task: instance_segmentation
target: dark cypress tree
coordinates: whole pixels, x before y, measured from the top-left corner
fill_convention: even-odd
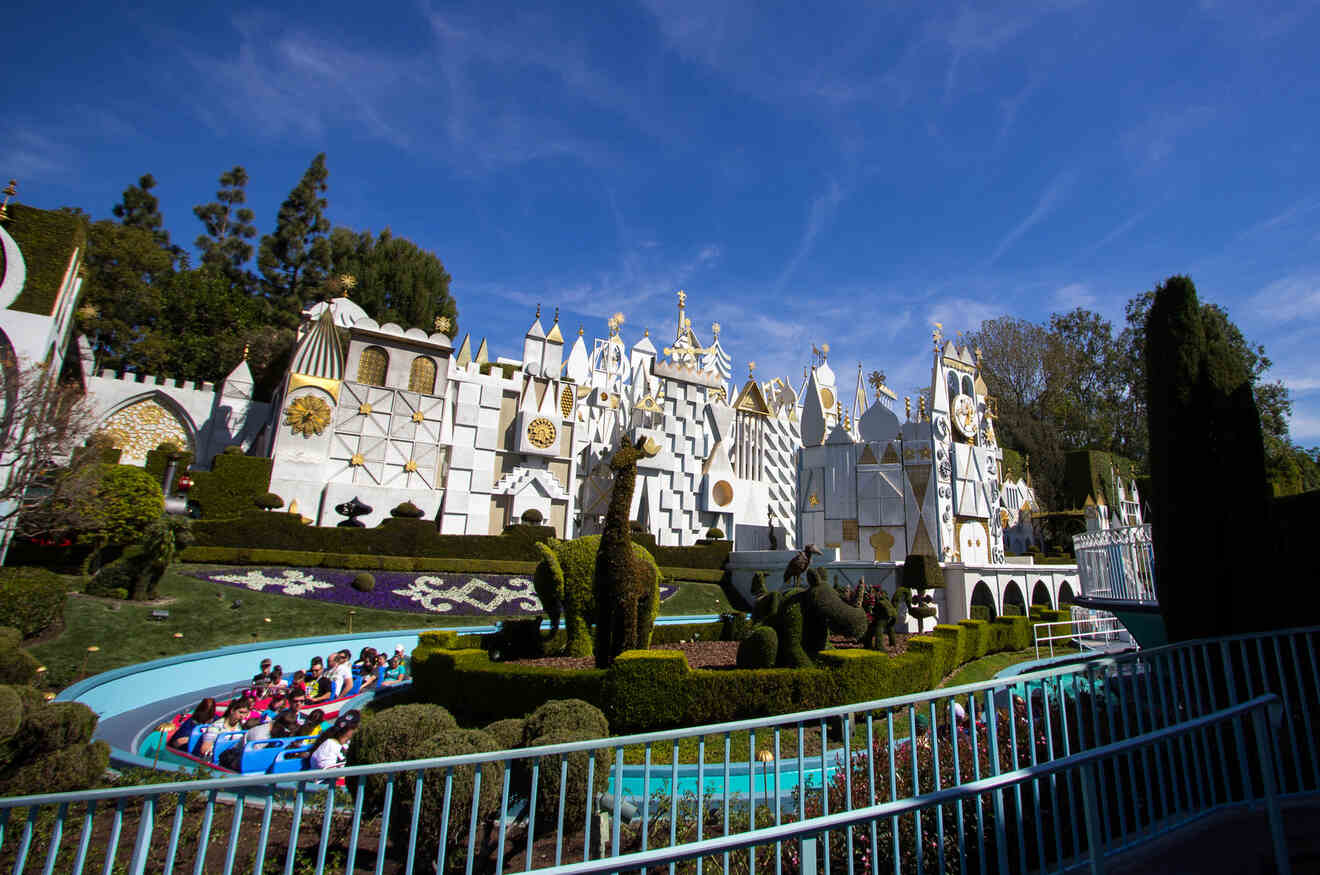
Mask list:
[[[1243,582],[1262,578],[1268,508],[1260,420],[1253,397],[1250,368],[1232,353],[1220,322],[1207,316],[1190,278],[1176,275],[1157,288],[1146,324],[1146,376],[1152,488],[1150,498],[1156,569],[1156,589],[1170,642],[1268,628],[1289,622],[1285,611],[1242,611]]]
[[[253,284],[251,274],[244,268],[253,255],[254,247],[249,241],[256,236],[253,210],[242,205],[246,202],[245,187],[248,182],[248,175],[243,167],[237,165],[219,176],[220,189],[214,202],[194,207],[194,213],[204,226],[206,233],[196,239],[195,244],[200,251],[202,266],[216,270],[244,289],[249,290]]]
[[[163,217],[159,210],[159,200],[150,191],[158,184],[151,174],[146,174],[139,178],[137,186],[130,186],[124,190],[121,201],[112,208],[113,215],[120,220],[121,225],[149,231],[162,248],[169,248],[169,235],[163,228]]]
[[[324,283],[331,266],[331,249],[327,236],[331,225],[325,214],[328,204],[324,194],[328,191],[326,157],[323,152],[316,156],[298,184],[281,205],[273,233],[261,237],[258,259],[262,291],[272,307],[272,319],[279,324],[291,326],[297,324],[302,307],[315,296]]]

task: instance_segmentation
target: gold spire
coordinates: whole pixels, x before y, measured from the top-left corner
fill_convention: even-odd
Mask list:
[[[581,337],[584,335],[584,328],[580,323],[578,332],[578,336]]]
[[[754,373],[756,366],[756,362],[749,360],[748,364],[749,374],[748,379],[751,380],[754,378]]]
[[[910,396],[904,396],[905,408],[905,418],[910,421],[911,419],[911,400]]]
[[[935,330],[932,333],[932,339],[935,350],[939,350],[943,339],[943,325],[939,322],[933,322]]]
[[[541,315],[541,305],[542,304],[538,303],[536,309],[535,315],[535,319],[539,320]]]
[[[11,198],[16,195],[16,187],[17,183],[15,179],[10,179],[7,186],[3,189],[4,199],[0,204],[0,220],[7,220],[9,217],[7,211],[8,204]]]
[[[248,359],[250,347],[250,343],[245,343],[242,355],[242,360],[245,361]]]

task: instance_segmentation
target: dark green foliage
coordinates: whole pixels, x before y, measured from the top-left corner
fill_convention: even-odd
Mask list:
[[[1115,481],[1115,469],[1127,488],[1136,475],[1136,466],[1132,461],[1116,454],[1092,450],[1080,450],[1067,453],[1064,458],[1064,478],[1062,491],[1063,507],[1072,508],[1082,508],[1088,496],[1098,501],[1102,495],[1107,503],[1113,510],[1118,510],[1118,491]]]
[[[164,483],[164,475],[170,461],[176,462],[175,478],[179,477],[188,470],[193,458],[193,454],[183,450],[171,443],[163,443],[153,450],[148,451],[145,462],[143,467],[159,482]],[[119,463],[117,458],[114,463]]]
[[[453,774],[452,791],[449,798],[447,840],[451,849],[465,848],[468,842],[468,825],[473,805],[473,787],[477,770],[481,771],[480,795],[477,803],[477,823],[484,823],[499,810],[505,765],[498,761],[434,770],[420,773],[422,778],[421,809],[417,827],[418,849],[422,859],[434,859],[437,855],[441,835],[445,825],[445,792],[447,775]],[[449,728],[441,730],[422,740],[412,748],[412,758],[431,758],[466,755],[500,750],[500,743],[496,738],[478,729]],[[401,806],[400,816],[410,817],[417,772],[403,772],[398,780],[395,795]]]
[[[758,626],[773,628],[777,652],[772,664],[785,668],[807,668],[813,666],[812,657],[826,648],[830,631],[860,640],[867,634],[868,621],[865,611],[845,603],[817,569],[807,569],[808,588],[785,595],[769,592],[758,598],[751,617]],[[739,651],[741,661],[744,657],[744,648],[749,665],[760,665],[759,649],[767,638],[762,634],[755,645],[746,643]]]
[[[252,279],[244,267],[253,256],[253,246],[249,241],[256,236],[255,215],[251,209],[242,205],[246,203],[245,187],[248,182],[248,175],[243,167],[236,166],[220,175],[216,201],[194,207],[193,213],[203,224],[205,232],[196,239],[195,244],[201,254],[201,265],[227,277],[231,283],[245,289],[252,285]]]
[[[610,734],[610,724],[601,710],[589,702],[579,699],[550,700],[540,706],[527,716],[524,726],[523,746],[532,746],[543,743],[538,740],[551,733],[570,733],[582,739],[607,738]]]
[[[720,641],[741,641],[745,639],[751,630],[751,626],[747,616],[742,613],[726,613],[720,615]]]
[[[778,636],[773,627],[762,625],[754,628],[741,642],[737,652],[737,667],[745,669],[755,669],[772,668],[776,662],[778,651]]]
[[[155,599],[157,587],[166,570],[178,557],[180,550],[192,542],[191,520],[184,518],[160,514],[143,533],[141,543],[127,548],[119,558],[101,568],[87,585],[87,594],[111,597],[118,591],[124,591],[129,598],[136,600]]]
[[[542,557],[536,568],[533,582],[539,598],[552,623],[552,633],[558,628],[560,617],[564,616],[567,638],[565,653],[572,656],[590,656],[592,651],[588,620],[594,615],[594,599],[590,584],[590,575],[599,541],[599,536],[588,536],[565,542],[553,540],[546,543],[536,543],[535,547]]]
[[[331,248],[327,235],[331,226],[324,213],[328,205],[324,195],[328,189],[325,153],[315,157],[299,183],[281,205],[273,233],[262,236],[257,262],[261,277],[262,292],[274,307],[273,315],[284,324],[296,325],[301,309],[313,298],[324,282],[331,268]]]
[[[871,619],[862,642],[864,647],[871,649],[879,649],[878,635],[882,630],[886,635],[888,646],[892,647],[896,645],[894,631],[898,616],[897,605],[900,601],[900,597],[906,597],[907,591],[901,587],[896,590],[893,601],[879,586],[862,594],[870,606]]]
[[[750,592],[753,598],[758,598],[766,594],[767,590],[765,585],[766,575],[764,571],[758,571],[754,573],[750,587]]]
[[[40,664],[29,652],[21,649],[22,635],[18,629],[11,627],[0,627],[0,684],[15,685],[30,685],[36,678]]]
[[[24,717],[23,702],[18,693],[12,686],[0,686],[0,742],[12,737],[17,731]]]
[[[280,508],[284,506],[284,500],[278,495],[272,492],[266,492],[260,494],[254,498],[253,503],[260,509],[269,511]]]
[[[0,567],[0,625],[17,629],[25,639],[39,634],[61,619],[68,588],[60,578],[46,569],[31,567]]]
[[[46,316],[51,315],[74,249],[86,249],[88,229],[85,218],[60,212],[37,209],[20,203],[11,203],[7,208],[11,218],[4,226],[23,252],[27,273],[22,290],[9,309]]]
[[[85,591],[87,595],[103,597],[114,597],[110,594],[117,591],[127,593],[136,587],[141,572],[140,548],[130,547],[121,557],[101,567],[86,584]]]
[[[536,823],[538,832],[552,832],[557,828],[561,787],[561,762],[567,761],[566,779],[563,783],[563,822],[566,831],[584,822],[597,795],[605,790],[607,769],[601,768],[598,761],[588,783],[591,751],[579,751],[574,753],[542,756],[540,762],[538,789],[536,801]],[[538,747],[583,741],[587,738],[571,731],[556,731],[540,736],[536,742]],[[530,763],[520,759],[518,768],[526,774],[520,775],[521,783],[530,787]]]
[[[706,538],[714,540],[720,540],[724,538],[724,533],[721,529],[714,527],[707,529]]]
[[[540,511],[534,508],[530,508],[522,513],[520,520],[523,524],[532,525],[540,525],[543,520],[543,516]]]
[[[446,333],[453,338],[458,329],[457,306],[449,291],[450,277],[439,257],[404,238],[394,236],[388,227],[376,237],[369,231],[357,232],[339,226],[330,233],[330,245],[334,274],[355,276],[357,283],[352,298],[380,324],[395,322],[406,328],[417,327],[429,333],[436,330],[435,319],[443,316],[451,321]]]
[[[390,511],[390,515],[395,518],[420,519],[425,516],[425,512],[410,501],[405,501],[394,508]]]
[[[903,565],[901,579],[902,586],[919,593],[932,588],[942,588],[945,584],[943,572],[936,557],[914,553],[907,556]]]
[[[0,780],[0,795],[11,796],[65,792],[92,787],[99,783],[109,765],[110,746],[102,740],[52,751],[38,758],[21,760],[24,764]]]
[[[687,708],[688,678],[690,671],[686,658],[681,651],[671,650],[642,651],[634,650],[620,654],[607,676],[603,691],[608,709],[609,726],[617,734],[625,734],[657,726],[673,726],[682,720]]]
[[[722,569],[732,549],[732,541],[720,541],[706,545],[685,547],[665,546],[656,546],[653,536],[633,533],[632,537],[633,543],[643,545],[661,567],[673,567],[716,570]]]
[[[634,491],[638,458],[655,455],[656,449],[647,439],[639,439],[635,446],[625,438],[609,462],[614,480],[599,547],[595,559],[593,590],[596,609],[594,655],[598,668],[606,668],[624,651],[649,647],[652,623],[658,610],[659,569],[644,549],[645,559],[635,551],[630,536],[628,515]]]
[[[405,704],[365,713],[348,749],[346,757],[348,765],[371,765],[411,759],[419,744],[439,732],[457,728],[457,723],[447,709],[435,704]],[[386,781],[384,777],[372,776],[367,779],[365,795],[368,805],[378,810],[383,803]]]
[[[988,622],[991,618],[991,610],[987,606],[981,605],[971,605],[971,619]]]
[[[537,659],[545,655],[545,641],[541,633],[541,620],[539,616],[533,619],[517,619],[501,621],[495,634],[487,637],[485,643],[493,658],[499,660]]]
[[[828,647],[828,636],[831,631],[858,640],[865,635],[868,624],[867,615],[863,609],[845,603],[834,588],[825,584],[823,575],[816,569],[809,569],[807,573],[809,586],[803,597],[804,616],[805,620],[803,646],[808,653],[818,653]]]
[[[230,447],[214,458],[211,471],[198,471],[191,473],[195,484],[188,494],[188,502],[197,504],[204,519],[216,519],[234,517],[252,509],[256,496],[268,491],[272,466],[272,459],[244,456],[240,448]],[[242,546],[284,546],[260,540]],[[201,544],[208,544],[199,525],[198,537]]]
[[[606,672],[598,670],[567,671],[541,666],[492,662],[487,652],[477,649],[452,649],[464,646],[453,639],[447,643],[425,636],[413,654],[411,667],[417,694],[428,701],[442,703],[466,725],[477,725],[508,717],[522,717],[530,709],[552,700],[577,698],[593,702],[602,702],[602,688]]]
[[[374,590],[376,582],[373,575],[366,572],[362,572],[355,576],[351,584],[354,589],[360,592],[370,592]]]
[[[222,455],[231,456],[243,456],[245,453],[242,447],[238,445],[228,445],[222,451]]]
[[[168,233],[163,226],[163,217],[159,209],[159,200],[151,191],[158,183],[150,173],[139,177],[138,185],[127,187],[123,192],[121,202],[112,207],[112,214],[119,219],[123,226],[143,230],[149,232],[158,246],[166,250],[170,246]]]
[[[85,743],[91,740],[97,721],[97,715],[84,704],[72,702],[53,702],[25,716],[21,728],[12,736],[13,749],[23,752],[23,758],[31,759],[46,753]],[[17,756],[7,762],[17,762]]]
[[[164,499],[161,485],[143,468],[125,465],[105,466],[92,494],[86,497],[88,526],[87,533],[105,543],[114,544],[131,544],[139,540],[144,530],[163,513]]]
[[[522,746],[525,729],[525,721],[520,718],[507,718],[491,723],[484,727],[484,731],[498,741],[501,749],[514,749]]]
[[[1177,275],[1156,289],[1146,324],[1146,374],[1152,492],[1149,496],[1160,608],[1170,642],[1263,630],[1302,622],[1295,612],[1243,611],[1236,603],[1242,580],[1273,578],[1273,570],[1239,545],[1267,543],[1268,506],[1260,420],[1252,395],[1253,364],[1234,352],[1233,327],[1222,314],[1201,305],[1191,280]],[[1214,515],[1203,512],[1227,496],[1233,496],[1234,513]]]

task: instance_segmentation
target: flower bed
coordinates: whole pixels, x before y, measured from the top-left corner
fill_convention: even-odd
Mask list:
[[[251,569],[220,569],[189,572],[204,581],[252,590],[294,596],[350,606],[402,612],[447,614],[457,616],[534,616],[544,611],[529,576],[497,574],[418,574],[398,572],[376,572],[374,591],[361,592],[351,586],[357,572],[330,569],[268,567]],[[662,584],[660,591],[662,601],[675,593],[676,587]]]

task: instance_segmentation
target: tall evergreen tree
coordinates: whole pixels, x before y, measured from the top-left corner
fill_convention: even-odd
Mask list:
[[[272,318],[281,325],[296,325],[304,303],[313,298],[323,284],[331,266],[331,250],[327,235],[331,224],[324,214],[329,204],[323,195],[328,191],[326,157],[323,152],[316,156],[300,181],[280,207],[274,232],[261,238],[258,260],[262,281],[262,290],[272,307]]]
[[[395,322],[406,327],[416,327],[428,332],[434,331],[436,318],[443,317],[449,320],[448,333],[452,336],[457,330],[457,306],[449,291],[450,277],[439,257],[406,239],[393,236],[388,227],[375,238],[370,231],[356,232],[344,227],[335,227],[330,236],[334,274],[350,275],[357,279],[352,298],[380,323]]]
[[[218,271],[246,290],[252,286],[252,277],[244,267],[253,255],[254,247],[248,241],[256,237],[253,210],[242,205],[246,202],[245,187],[248,182],[248,175],[243,167],[237,165],[219,176],[220,187],[214,202],[194,207],[193,212],[203,224],[206,233],[196,239],[195,244],[200,251],[202,265]]]
[[[151,233],[161,247],[168,248],[170,244],[168,232],[163,229],[163,217],[160,212],[158,198],[150,192],[158,184],[151,174],[146,174],[139,178],[137,186],[130,186],[124,190],[121,201],[112,208],[113,214],[124,226],[146,230]]]

